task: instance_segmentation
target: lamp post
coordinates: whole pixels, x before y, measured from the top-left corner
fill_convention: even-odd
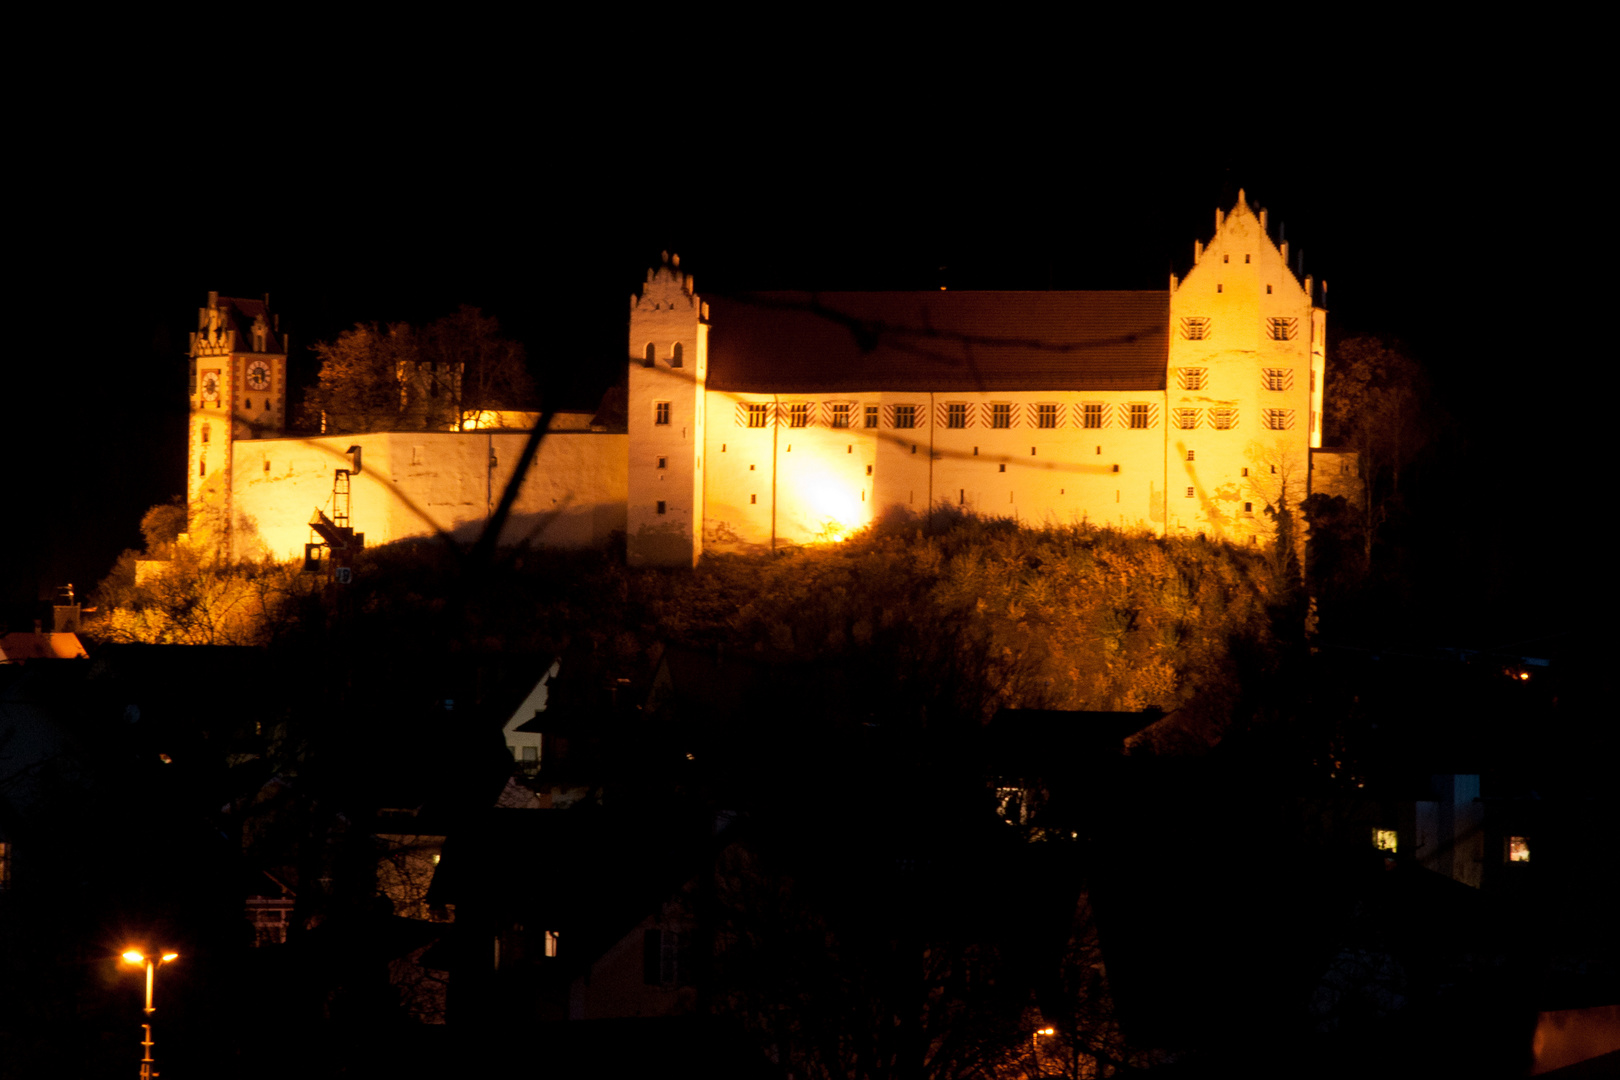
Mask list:
[[[144,1012],[149,1016],[154,1012],[153,997],[156,966],[178,959],[178,953],[168,952],[153,956],[132,948],[122,954],[122,959],[127,963],[138,967],[144,964],[146,971]],[[142,1023],[144,1035],[142,1044],[144,1051],[140,1073],[141,1080],[151,1080],[159,1074],[153,1069],[154,1063],[151,1052],[154,1044],[151,1033],[151,1023]]]
[[[1039,1062],[1039,1037],[1044,1036],[1051,1036],[1055,1034],[1055,1028],[1051,1026],[1035,1029],[1032,1035],[1032,1055],[1036,1076],[1040,1076],[1042,1072]]]

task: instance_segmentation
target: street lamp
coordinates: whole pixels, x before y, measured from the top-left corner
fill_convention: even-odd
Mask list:
[[[1041,1074],[1041,1068],[1039,1062],[1039,1037],[1044,1036],[1051,1036],[1055,1034],[1055,1027],[1051,1026],[1035,1029],[1032,1035],[1032,1055],[1037,1076]]]
[[[149,1015],[154,1012],[153,995],[156,967],[160,964],[170,962],[179,958],[176,952],[165,952],[155,956],[146,954],[136,949],[129,949],[122,954],[122,959],[127,963],[138,967],[144,964],[146,971],[144,1012]],[[143,1055],[140,1074],[141,1080],[150,1080],[158,1074],[153,1069],[154,1061],[151,1054],[153,1044],[150,1023],[144,1023]]]

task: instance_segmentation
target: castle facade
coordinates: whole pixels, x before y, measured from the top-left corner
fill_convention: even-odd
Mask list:
[[[1326,290],[1290,266],[1288,244],[1271,239],[1265,215],[1240,194],[1183,278],[1162,291],[779,293],[703,299],[675,257],[654,268],[630,303],[626,424],[619,432],[584,414],[558,416],[523,484],[502,541],[588,547],[623,531],[632,564],[692,566],[705,551],[746,552],[840,539],[886,515],[923,515],[942,506],[1039,525],[1082,523],[1259,544],[1274,535],[1271,510],[1318,490],[1342,491],[1353,482],[1353,459],[1321,448]],[[492,513],[526,439],[519,431],[435,431],[285,438],[286,346],[266,302],[211,296],[192,337],[193,379],[189,496],[194,529],[211,522],[233,558],[300,555],[314,510],[337,516],[373,544],[439,533],[470,540]]]

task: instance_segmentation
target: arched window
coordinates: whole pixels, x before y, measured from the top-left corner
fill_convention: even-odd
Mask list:
[[[244,408],[251,411],[252,407],[251,399],[244,399]]]
[[[205,444],[209,443],[210,439],[211,424],[204,424],[201,430],[201,442]]]
[[[656,350],[656,346],[652,343],[648,343],[645,348],[644,354],[643,365],[646,368],[651,368],[655,366]]]
[[[678,342],[672,346],[671,363],[671,368],[679,368],[683,367],[683,347],[682,343]]]

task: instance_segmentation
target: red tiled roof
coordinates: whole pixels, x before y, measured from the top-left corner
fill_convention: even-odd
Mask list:
[[[268,328],[266,339],[266,353],[280,353],[283,348],[280,342],[280,336],[276,331],[274,318],[270,315],[266,302],[262,299],[252,299],[220,296],[219,306],[227,312],[231,320],[231,326],[235,329],[238,351],[250,351],[252,347],[252,329],[256,319],[263,314]]]
[[[708,387],[717,390],[787,393],[883,391],[1159,390],[1165,387],[1168,338],[1168,292],[1160,291],[935,292],[879,293],[768,293],[710,300]]]

